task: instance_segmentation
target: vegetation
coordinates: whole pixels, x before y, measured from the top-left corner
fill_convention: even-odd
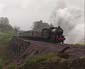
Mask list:
[[[13,36],[15,34],[12,32],[6,32],[2,33],[1,31],[0,36],[0,69],[3,69],[1,68],[3,64],[3,63],[7,61],[6,58],[6,49],[9,43],[9,42]]]
[[[85,46],[85,44],[73,44],[76,46]]]
[[[4,60],[2,59],[0,59],[0,69],[3,69]]]
[[[7,46],[9,42],[14,35],[14,33],[12,32],[6,32],[4,33],[0,33],[0,47],[2,47]]]
[[[8,69],[16,69],[16,65],[14,64],[10,64],[8,67]]]
[[[61,58],[58,56],[57,55],[57,54],[50,53],[50,54],[38,56],[35,56],[31,58],[27,58],[29,59],[25,61],[26,64],[20,68],[23,69],[21,68],[26,69],[24,68],[32,69],[36,69],[34,68],[39,69],[52,69],[53,66],[53,69],[84,69],[85,67],[85,57],[77,58],[79,59],[73,59],[75,60]]]
[[[50,61],[51,62],[60,61],[60,59],[56,54],[51,53],[44,55],[36,56],[29,58],[28,59],[26,62],[28,64],[32,64],[45,62],[49,62]]]
[[[49,24],[47,23],[45,23],[41,20],[39,21],[34,22],[33,29],[35,31],[40,31],[45,28],[49,28]]]

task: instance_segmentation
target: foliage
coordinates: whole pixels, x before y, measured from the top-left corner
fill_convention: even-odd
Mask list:
[[[16,69],[16,65],[14,64],[10,64],[8,67],[8,69]]]
[[[25,67],[29,69],[36,69],[34,68],[39,69],[46,69],[44,68],[48,69],[52,69],[53,68],[54,69],[85,69],[85,57],[78,58],[73,60],[74,59],[65,59],[61,58],[54,54],[50,54],[46,55],[33,57],[29,59],[28,60],[24,66],[20,68],[25,68]],[[51,68],[49,67],[53,67]]]
[[[7,32],[5,33],[0,33],[0,47],[3,47],[8,45],[8,43],[14,35],[14,33],[12,32]]]
[[[73,44],[76,46],[85,46],[85,44]]]
[[[33,29],[35,31],[40,31],[45,28],[49,28],[49,24],[48,23],[44,23],[41,19],[40,21],[34,22]]]
[[[59,62],[61,60],[60,57],[59,58],[56,54],[50,53],[49,54],[37,56],[31,57],[33,58],[28,58],[27,62],[25,63],[30,64],[32,64],[45,62],[56,62],[54,61]]]
[[[3,64],[6,62],[2,59],[0,59],[0,69],[3,69]]]
[[[9,44],[9,42],[14,35],[14,33],[12,32],[7,32],[5,33],[0,33],[0,57],[2,60],[3,58],[5,62],[6,60],[6,51],[7,53],[6,49]]]

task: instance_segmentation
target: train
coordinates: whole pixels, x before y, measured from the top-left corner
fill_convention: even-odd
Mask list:
[[[44,28],[40,31],[32,31],[34,30],[29,31],[25,31],[19,34],[19,37],[30,40],[40,41],[49,42],[61,44],[64,44],[65,39],[66,39],[64,35],[63,36],[63,32],[62,35],[58,36],[57,34],[59,33],[55,30],[57,30],[57,27],[51,27],[49,28]]]

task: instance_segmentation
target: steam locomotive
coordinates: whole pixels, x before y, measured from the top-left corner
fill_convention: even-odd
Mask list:
[[[65,40],[65,37],[63,36],[63,32],[61,33],[60,31],[60,35],[58,31],[57,32],[57,27],[52,27],[48,28],[41,29],[43,30],[41,31],[28,31],[21,33],[20,33],[19,37],[24,38],[30,40],[40,41],[49,42],[56,43],[63,44]],[[59,34],[59,35],[58,36],[58,34]]]

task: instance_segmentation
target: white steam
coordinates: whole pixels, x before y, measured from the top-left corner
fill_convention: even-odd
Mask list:
[[[54,25],[58,26],[59,24],[64,30],[64,34],[66,37],[66,41],[64,42],[69,43],[74,43],[72,44],[79,43],[84,43],[85,40],[84,33],[85,32],[84,29],[85,26],[83,25],[85,24],[84,21],[84,15],[82,14],[84,14],[83,10],[79,9],[80,8],[68,7],[64,4],[66,3],[59,2],[61,3],[58,3],[58,7],[56,11],[56,16],[55,20],[56,20],[54,24]],[[62,7],[62,3],[64,6],[65,7]]]

